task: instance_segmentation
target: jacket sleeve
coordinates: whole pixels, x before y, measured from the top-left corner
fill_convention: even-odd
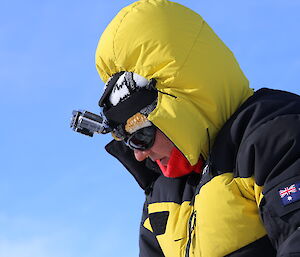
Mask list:
[[[107,144],[105,148],[107,152],[113,156],[120,161],[125,168],[129,171],[143,190],[147,190],[150,185],[154,182],[159,175],[159,173],[150,165],[154,165],[147,160],[140,162],[135,159],[133,151],[128,147],[121,141],[112,140],[109,144]]]
[[[148,217],[147,207],[147,203],[145,202],[143,210],[143,213],[140,228],[139,247],[140,245],[140,257],[164,257],[164,255],[153,232],[152,232],[144,226],[144,224]]]
[[[140,186],[145,192],[147,194],[151,187],[151,186],[160,174],[157,170],[156,164],[152,163],[153,162],[147,160],[142,162],[138,162],[134,157],[133,151],[126,146],[123,142],[119,141],[113,140],[105,147],[108,153],[109,153],[120,161],[124,166],[133,176]],[[149,229],[145,228],[144,224],[148,217],[147,202],[144,203],[143,213],[140,228],[140,237],[139,241],[140,249],[140,257],[162,257],[164,256],[155,236]]]
[[[256,184],[262,188],[262,198],[259,204],[261,216],[268,235],[274,247],[276,248],[278,257],[296,256],[300,256],[300,163],[300,114],[290,114],[277,117],[261,125],[252,132],[241,144],[237,157],[237,168],[238,172],[242,172],[246,170],[250,171],[254,176]]]

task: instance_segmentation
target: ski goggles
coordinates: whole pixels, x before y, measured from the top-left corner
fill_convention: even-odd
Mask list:
[[[156,127],[154,126],[150,126],[138,130],[132,134],[128,137],[124,139],[124,141],[129,148],[133,150],[137,150],[144,151],[149,149],[153,146],[155,139],[156,131]]]
[[[110,126],[104,114],[100,113],[100,115],[95,114],[87,111],[73,111],[73,115],[71,123],[71,127],[75,131],[93,137],[93,135],[98,133],[105,134],[111,132],[115,140],[122,141],[122,139],[129,148],[143,151],[149,149],[153,146],[155,139],[156,132],[156,128],[154,125],[142,128],[131,134],[125,131],[124,125],[121,124],[114,128]]]

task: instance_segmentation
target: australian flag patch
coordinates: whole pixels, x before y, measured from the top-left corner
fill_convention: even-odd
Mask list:
[[[300,183],[296,183],[279,190],[279,194],[281,198],[283,205],[285,206],[292,203],[297,201],[300,200]]]

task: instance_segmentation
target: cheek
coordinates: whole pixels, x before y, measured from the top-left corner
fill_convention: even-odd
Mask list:
[[[165,157],[169,157],[173,148],[174,148],[174,145],[162,132],[158,131],[156,135],[156,138],[153,146],[151,150],[155,153],[159,154]]]
[[[174,144],[170,141],[167,141],[164,145],[163,150],[165,154],[169,157],[171,154],[172,149],[174,148]]]

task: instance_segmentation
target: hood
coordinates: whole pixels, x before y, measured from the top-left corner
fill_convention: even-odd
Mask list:
[[[103,33],[99,41],[96,53],[96,66],[101,78],[105,83],[114,74],[121,71],[127,71],[134,72],[148,79],[155,78],[157,82],[156,87],[159,91],[158,96],[158,102],[155,109],[147,118],[164,133],[186,157],[193,166],[197,163],[201,154],[206,159],[208,155],[209,144],[212,144],[217,133],[228,119],[247,98],[253,94],[253,90],[249,89],[248,81],[241,70],[233,54],[217,36],[200,15],[180,4],[164,0],[140,0],[122,9],[110,23]]]

